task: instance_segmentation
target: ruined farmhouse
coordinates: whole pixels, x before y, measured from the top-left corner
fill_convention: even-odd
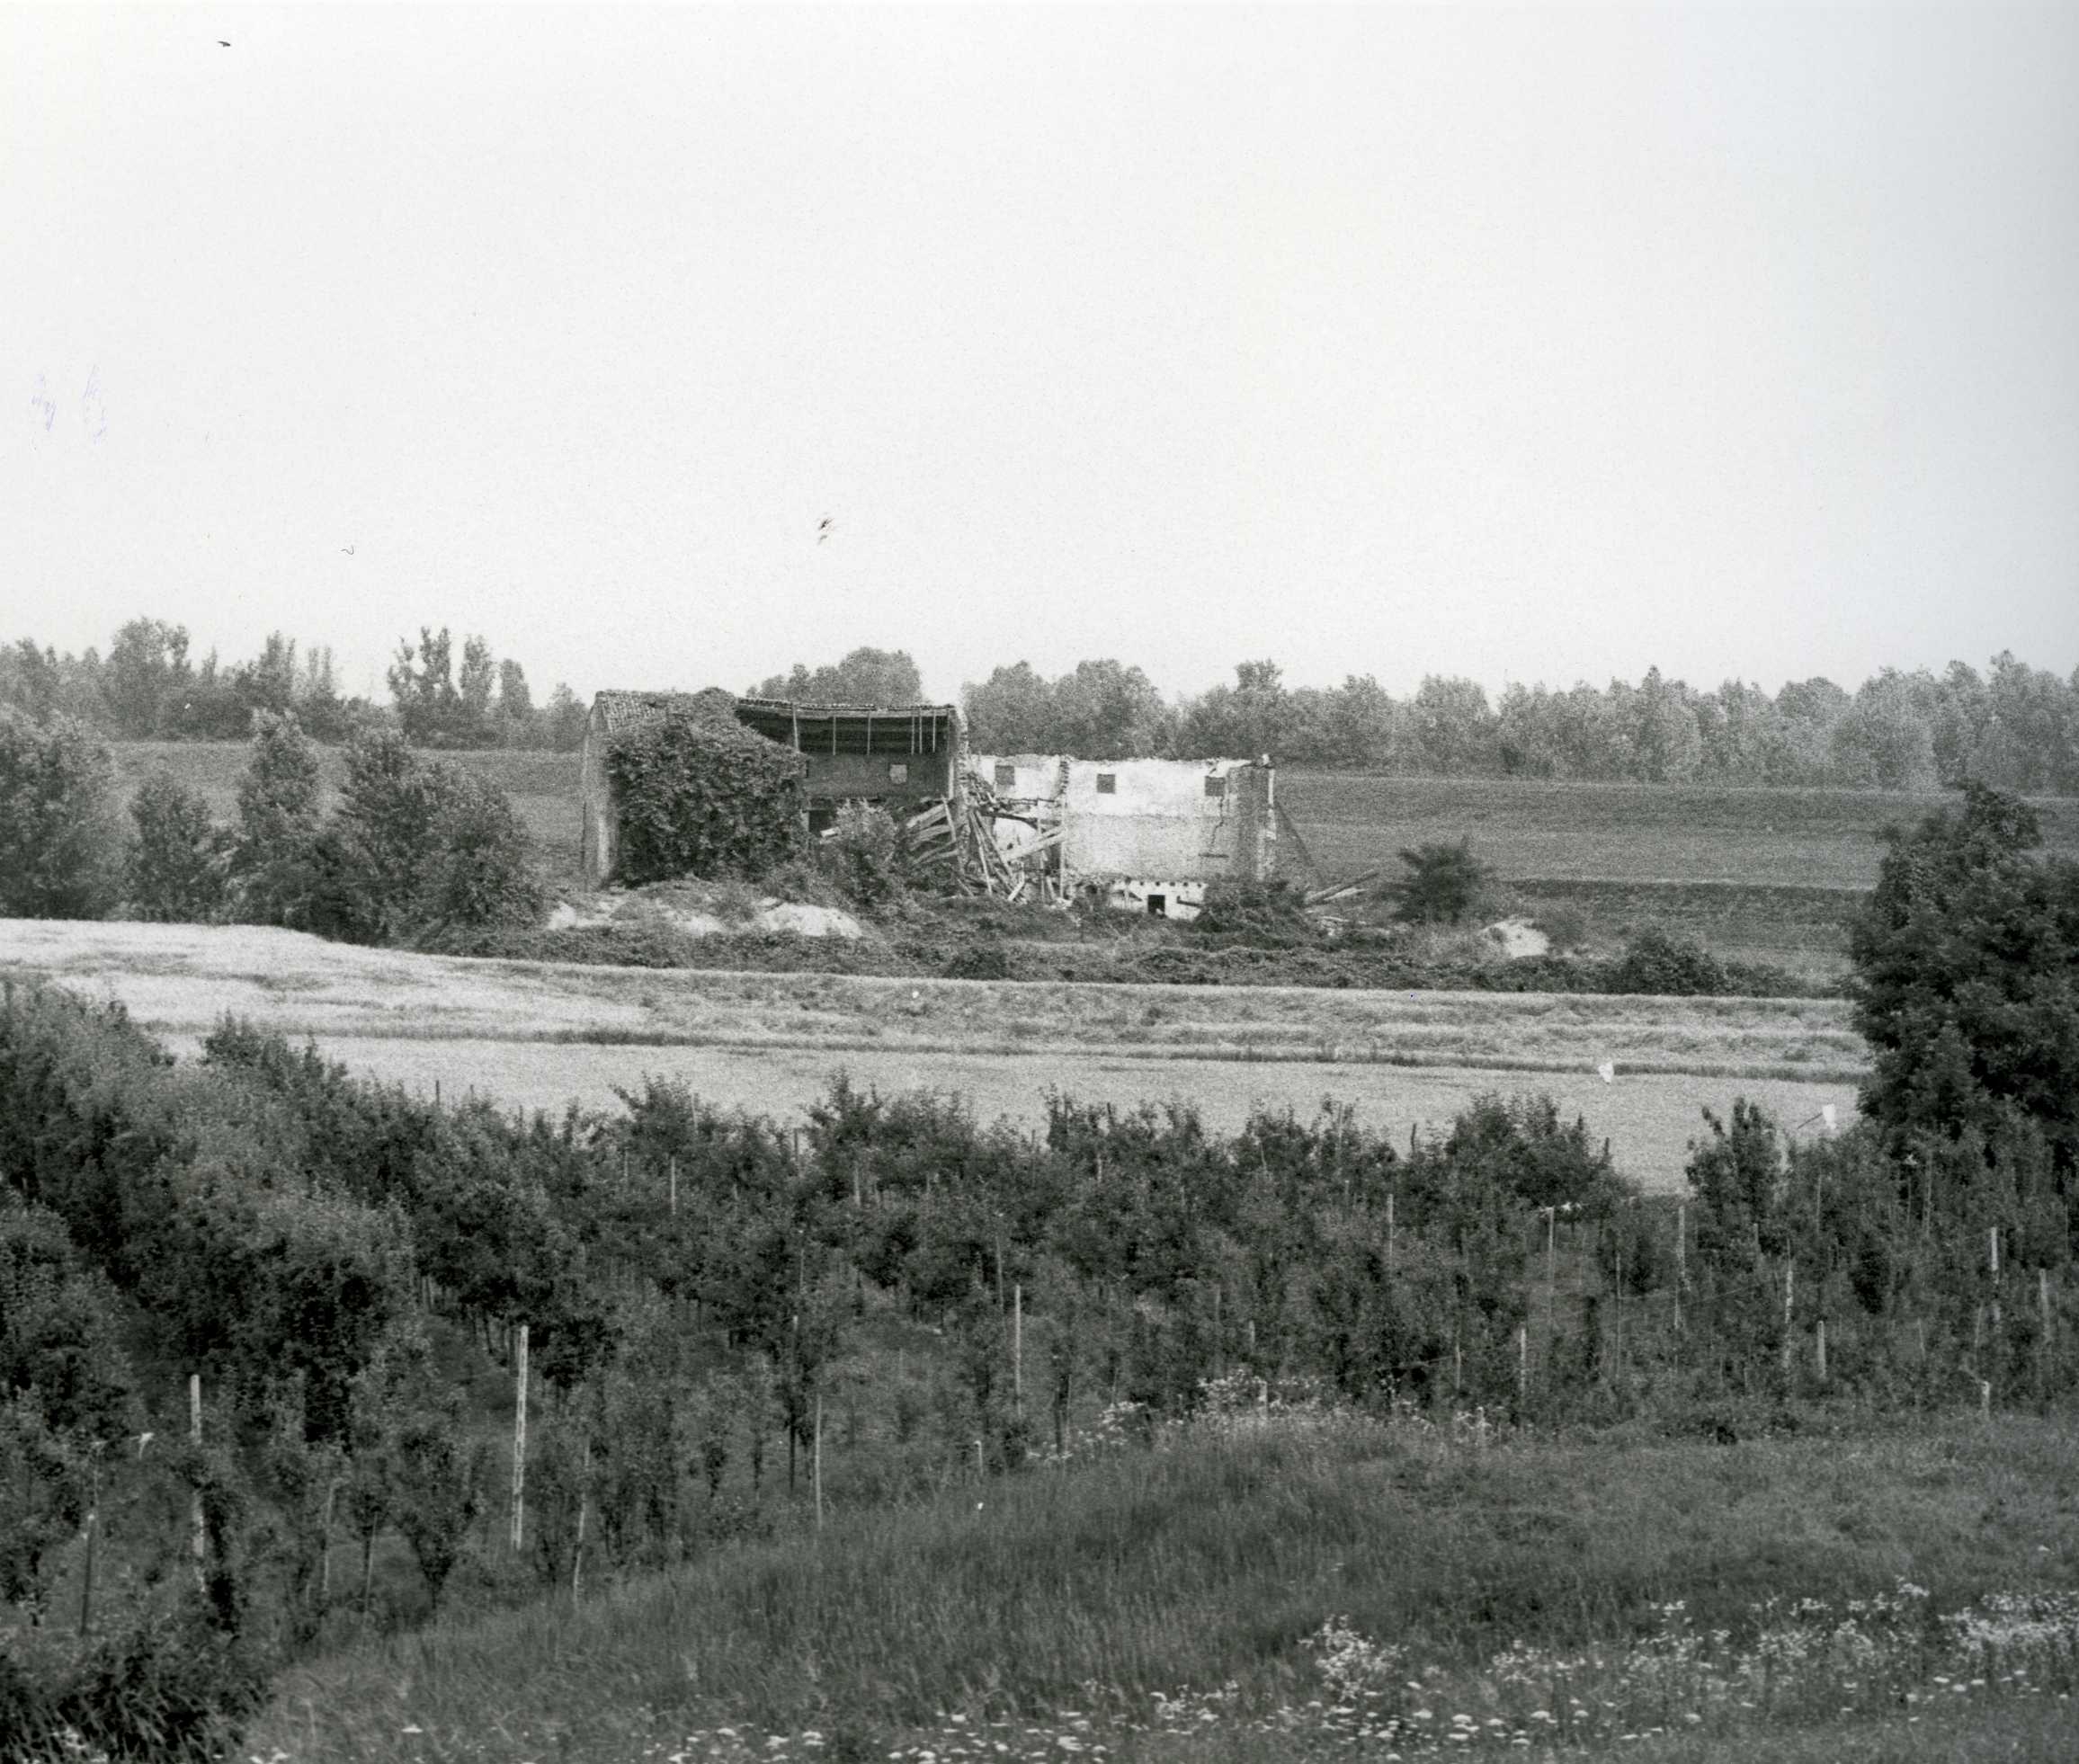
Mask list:
[[[958,890],[1047,901],[1100,900],[1121,909],[1185,918],[1195,916],[1209,883],[1222,877],[1260,879],[1304,869],[1305,852],[1276,804],[1274,770],[1267,759],[1085,761],[1064,755],[968,753],[958,709],[950,705],[818,705],[709,692],[601,691],[588,717],[581,764],[581,869],[587,886],[602,886],[614,874],[620,830],[607,752],[624,733],[677,711],[732,717],[745,727],[803,755],[809,833],[826,830],[845,801],[878,803],[903,826],[915,861]]]
[[[1095,895],[1117,908],[1183,918],[1195,917],[1208,883],[1223,877],[1263,880],[1280,872],[1274,769],[1267,762],[1231,759],[1184,762],[1147,759],[1093,762],[1053,755],[974,755],[968,766],[974,796],[986,803],[995,845],[1013,871],[1034,871],[1064,894]]]

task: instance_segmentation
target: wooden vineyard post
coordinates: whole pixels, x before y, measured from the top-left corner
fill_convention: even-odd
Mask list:
[[[584,1441],[581,1457],[580,1502],[576,1523],[573,1558],[571,1590],[573,1603],[576,1603],[580,1595],[582,1564],[587,1527],[592,1447],[589,1436]]]
[[[670,1216],[675,1218],[678,1209],[678,1189],[675,1156],[672,1156],[668,1163],[668,1210]]]
[[[319,1602],[322,1609],[329,1599],[330,1579],[331,1541],[340,1478],[336,1474],[327,1483],[321,1524],[322,1548],[319,1583]]]
[[[1822,1316],[1816,1321],[1816,1368],[1817,1382],[1824,1386],[1828,1379],[1827,1350],[1827,1326],[1825,1318]]]
[[[1678,1332],[1683,1328],[1683,1298],[1686,1288],[1686,1200],[1678,1200],[1675,1246],[1676,1277],[1674,1322]]]
[[[1556,1347],[1557,1337],[1557,1323],[1556,1238],[1557,1206],[1546,1207],[1548,1225],[1548,1337],[1547,1354],[1548,1364]]]
[[[1022,1282],[1013,1285],[1012,1338],[1013,1387],[1013,1407],[1015,1415],[1022,1420],[1023,1412],[1022,1346]]]
[[[823,1417],[824,1403],[822,1392],[818,1390],[815,1397],[812,1455],[812,1481],[816,1528],[819,1533],[823,1528],[824,1512],[822,1464]]]
[[[1395,1213],[1396,1197],[1394,1192],[1389,1190],[1387,1204],[1387,1268],[1390,1277],[1395,1268]]]
[[[199,1485],[191,1501],[192,1534],[191,1547],[198,1585],[205,1581],[206,1528],[202,1495]],[[189,1383],[191,1443],[199,1454],[202,1445],[201,1385],[200,1373],[191,1373]]]
[[[2003,1337],[2002,1307],[1999,1296],[2001,1270],[2000,1257],[2000,1226],[1989,1227],[1989,1262],[1992,1295],[1989,1303],[1989,1317],[1990,1326],[1986,1368],[1988,1376],[1996,1376],[2003,1356]]]
[[[510,1523],[510,1545],[515,1553],[522,1548],[528,1394],[529,1327],[524,1322],[518,1326],[515,1348],[515,1408]]]
[[[2039,1323],[2038,1359],[2039,1397],[2047,1400],[2049,1393],[2053,1320],[2048,1270],[2039,1267],[2038,1278]]]
[[[100,1452],[97,1447],[91,1452],[92,1477],[89,1506],[85,1520],[85,1547],[79,1620],[79,1635],[84,1639],[89,1633],[95,1562],[101,1469]],[[12,1002],[12,983],[10,983],[10,1006]]]
[[[1792,1371],[1794,1350],[1793,1323],[1794,1305],[1794,1261],[1786,1255],[1784,1270],[1783,1345],[1781,1350],[1781,1366],[1787,1377]]]
[[[1517,1394],[1519,1412],[1527,1405],[1528,1370],[1527,1323],[1520,1323],[1517,1331]]]

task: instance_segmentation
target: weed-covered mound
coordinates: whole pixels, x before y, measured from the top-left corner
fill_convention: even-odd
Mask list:
[[[1129,918],[1121,928],[1093,917],[1081,940],[1062,935],[1066,915],[1034,912],[1025,922],[917,908],[883,921],[875,939],[846,941],[774,931],[686,932],[663,922],[488,932],[459,952],[504,958],[704,969],[1196,986],[1268,985],[1369,990],[1798,997],[1833,995],[1839,988],[1764,965],[1718,960],[1691,941],[1648,932],[1613,958],[1553,954],[1510,959],[1493,940],[1465,933],[1448,940],[1378,932],[1333,941],[1316,935],[1262,944],[1245,936],[1144,931]]]

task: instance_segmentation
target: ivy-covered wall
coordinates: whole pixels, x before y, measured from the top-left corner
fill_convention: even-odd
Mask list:
[[[611,879],[629,886],[681,877],[754,877],[803,851],[806,838],[806,770],[801,754],[699,708],[674,706],[661,718],[618,732],[606,747],[605,764],[616,827]]]

